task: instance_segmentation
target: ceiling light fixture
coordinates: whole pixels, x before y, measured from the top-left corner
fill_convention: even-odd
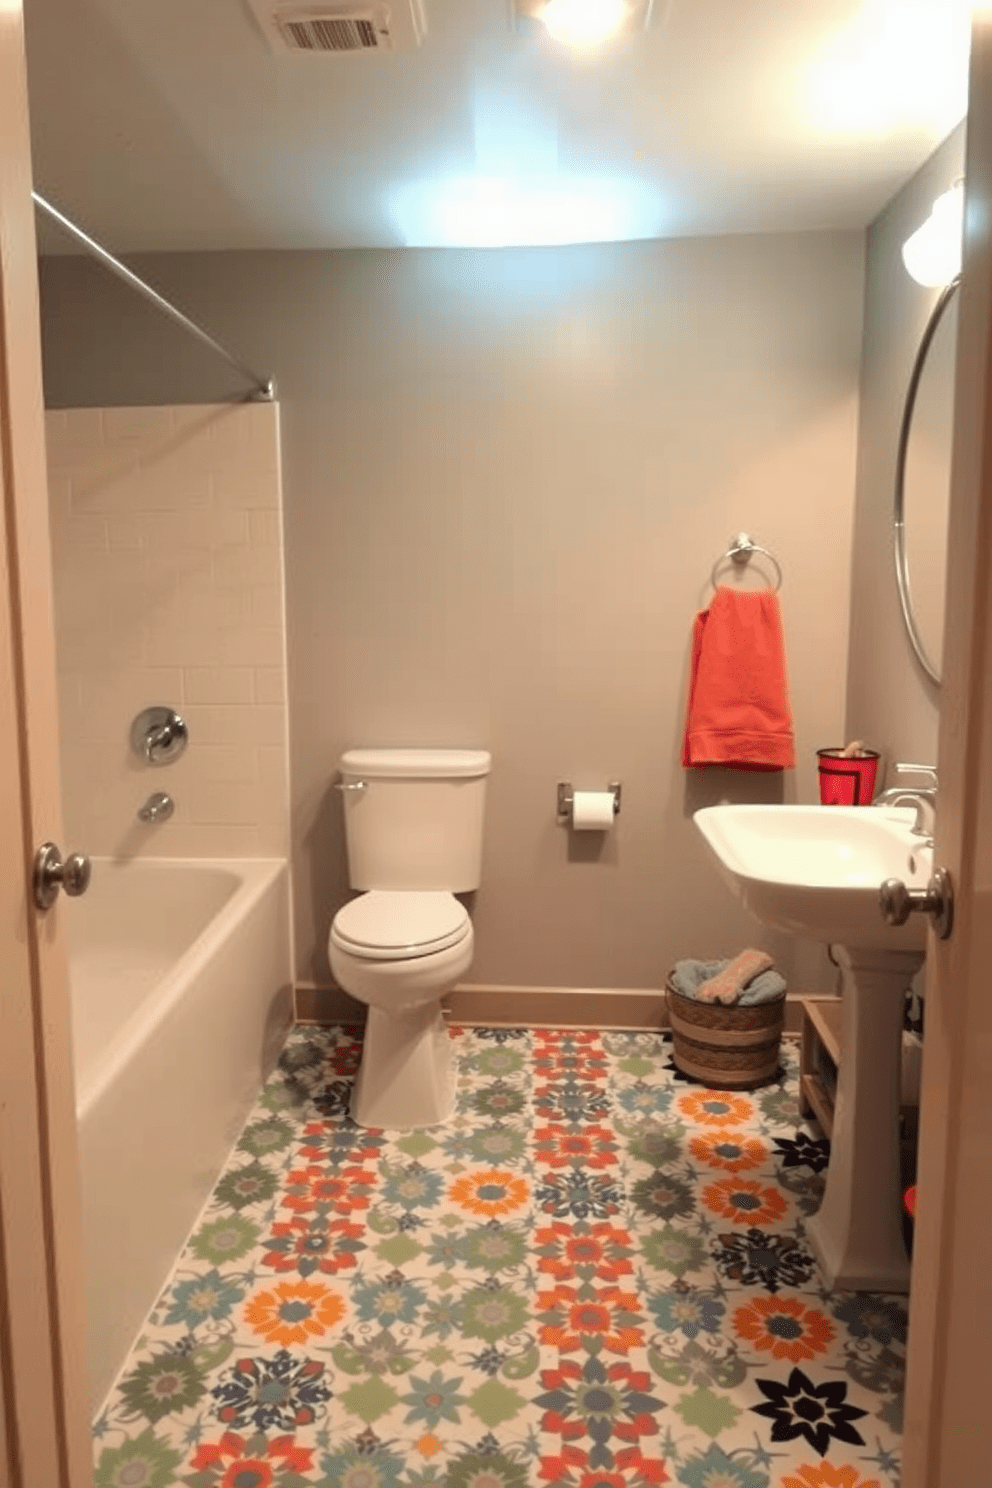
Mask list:
[[[904,243],[902,253],[904,264],[911,277],[920,285],[933,288],[947,286],[961,273],[963,248],[964,182],[960,181],[935,200],[929,217]]]
[[[461,247],[484,248],[551,246],[627,241],[657,237],[664,226],[663,205],[652,187],[630,179],[549,174],[531,177],[491,176],[448,178],[410,182],[393,194],[391,208],[401,240],[408,247]]]
[[[620,30],[627,20],[627,5],[624,0],[548,0],[539,16],[550,34],[557,40],[570,45],[585,46],[598,44]]]

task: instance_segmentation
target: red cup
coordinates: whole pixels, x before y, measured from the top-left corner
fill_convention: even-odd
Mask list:
[[[842,748],[827,748],[817,750],[820,802],[825,805],[869,806],[873,798],[879,753],[872,750],[864,750],[857,756],[845,757]]]

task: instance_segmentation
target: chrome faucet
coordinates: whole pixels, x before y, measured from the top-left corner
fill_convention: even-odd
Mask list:
[[[892,765],[893,775],[921,775],[929,778],[931,784],[924,786],[896,785],[886,788],[875,797],[872,804],[876,806],[912,805],[917,813],[910,832],[932,845],[936,809],[937,787],[937,772],[934,766],[897,762]]]
[[[175,808],[173,799],[167,793],[157,792],[149,796],[147,800],[139,809],[137,815],[139,820],[144,823],[156,823],[166,821],[173,815]]]

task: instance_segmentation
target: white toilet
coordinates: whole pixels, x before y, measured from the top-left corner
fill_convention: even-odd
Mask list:
[[[439,1001],[465,974],[473,957],[473,931],[467,910],[453,895],[477,888],[480,881],[484,799],[491,758],[485,750],[359,749],[346,752],[340,762],[350,884],[364,892],[337,912],[329,936],[330,966],[338,986],[369,1006],[362,1061],[352,1097],[351,1115],[363,1127],[414,1129],[442,1123],[453,1110],[456,1071]]]

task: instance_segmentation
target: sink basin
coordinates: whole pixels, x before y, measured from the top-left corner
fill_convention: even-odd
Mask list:
[[[860,949],[921,951],[925,944],[926,916],[912,915],[903,927],[887,926],[879,909],[879,887],[887,877],[901,878],[909,888],[925,888],[932,869],[933,851],[912,834],[915,810],[901,807],[845,807],[805,805],[723,805],[697,810],[693,819],[714,853],[725,878],[749,910],[767,925],[811,939]]]

